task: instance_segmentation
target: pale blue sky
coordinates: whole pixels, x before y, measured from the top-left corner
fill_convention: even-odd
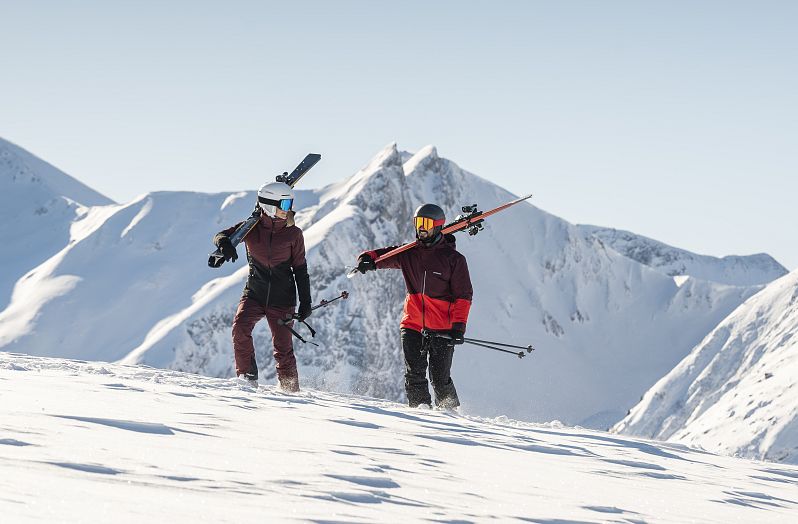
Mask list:
[[[428,144],[437,144],[440,154],[516,193],[535,192],[535,204],[570,221],[629,229],[690,250],[713,255],[769,252],[790,269],[798,268],[794,210],[798,176],[798,1],[706,1],[388,2],[12,1],[0,0],[0,136],[17,143],[119,202],[152,190],[226,191],[255,188],[312,151],[324,155],[304,187],[317,187],[350,175],[389,141],[411,151]]]

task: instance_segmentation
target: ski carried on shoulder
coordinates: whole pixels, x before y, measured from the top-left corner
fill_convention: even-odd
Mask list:
[[[483,225],[484,219],[490,216],[528,199],[532,197],[532,193],[523,197],[514,200],[487,211],[478,211],[477,204],[462,207],[463,215],[458,216],[454,221],[444,226],[441,231],[443,235],[456,232],[468,230],[469,235],[475,235],[483,229]],[[419,244],[419,240],[414,240],[385,253],[377,258],[374,263],[376,263],[399,254],[415,247]],[[357,268],[352,268],[347,274],[347,278],[351,278],[358,273]]]
[[[276,177],[276,182],[282,182],[287,184],[293,188],[299,181],[321,158],[321,154],[310,153],[304,158],[290,174],[286,172]],[[252,213],[229,237],[232,245],[234,247],[241,243],[248,233],[252,231],[260,219],[261,215],[260,207],[256,204],[255,208]],[[224,262],[224,258],[221,249],[217,248],[214,252],[209,255],[208,265],[213,268],[219,268]]]
[[[293,188],[308,171],[320,161],[322,155],[313,153],[309,153],[297,166],[290,174],[286,172],[276,177],[276,182],[283,182]]]

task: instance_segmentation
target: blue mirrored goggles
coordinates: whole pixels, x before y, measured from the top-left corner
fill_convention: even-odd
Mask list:
[[[288,211],[292,209],[293,199],[288,198],[288,199],[275,200],[258,197],[258,201],[263,205],[269,205],[274,206],[284,211]]]

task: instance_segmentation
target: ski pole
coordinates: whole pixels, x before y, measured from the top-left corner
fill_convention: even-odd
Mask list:
[[[293,329],[294,328],[288,324],[291,322],[298,319],[295,314],[284,319],[278,319],[278,324],[286,327],[292,334],[295,337],[303,343],[310,343],[318,347],[318,345],[314,342],[305,340],[300,334]],[[315,337],[316,332],[306,321],[302,320],[300,322],[306,325],[310,332],[312,338],[316,338]]]
[[[311,307],[310,311],[314,311],[320,308],[326,307],[332,303],[340,299],[346,299],[350,296],[347,291],[342,291],[341,294],[332,299],[328,300],[323,300],[318,304],[312,307]],[[282,325],[292,320],[298,320],[299,318],[298,313],[294,313],[289,317],[277,321]]]
[[[469,339],[463,338],[464,342],[473,345],[489,349],[514,355],[521,359],[526,355],[523,351],[517,352],[512,351],[493,346],[491,342],[485,341],[479,341],[476,339]],[[453,340],[450,335],[442,333],[435,333],[427,330],[423,335],[432,338],[440,338],[448,340]],[[518,348],[525,349],[529,352],[531,352],[531,350],[517,346]],[[512,345],[506,345],[505,346],[513,347]]]
[[[523,351],[515,352],[508,350],[473,341],[465,340],[466,343],[477,346],[497,351],[515,355],[519,358],[525,357],[527,355]]]
[[[310,343],[317,346],[319,345],[312,342],[308,342],[291,327],[287,324],[294,320],[298,320],[308,328],[313,338],[315,337],[316,331],[304,320],[300,320],[298,313],[293,314],[284,319],[278,319],[278,324],[286,326],[297,339],[304,343]],[[311,306],[311,311],[327,306],[333,302],[340,299],[347,299],[349,295],[347,291],[342,291],[341,294],[330,300],[323,300],[318,304],[312,307]]]
[[[319,345],[314,342],[305,340],[305,339],[290,326],[286,324],[291,320],[283,320],[281,319],[277,322],[285,326],[292,334],[294,336],[303,343],[309,343],[319,347]],[[309,329],[311,332],[311,336],[315,338],[315,332],[306,322],[302,321]]]
[[[496,346],[506,347],[518,349],[523,349],[530,353],[536,349],[531,345],[523,346],[496,342],[470,338],[464,338],[465,341],[481,343],[486,344],[490,344]]]
[[[344,299],[344,300],[348,299],[349,295],[347,291],[342,291],[341,294],[332,299],[328,300],[323,299],[320,303],[312,307],[311,311],[327,306],[333,302],[340,299]]]

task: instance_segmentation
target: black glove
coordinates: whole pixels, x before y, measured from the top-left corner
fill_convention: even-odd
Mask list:
[[[451,343],[454,345],[459,345],[464,343],[464,339],[465,327],[462,323],[453,323],[452,328],[449,332],[449,335],[451,339]]]
[[[298,310],[297,317],[298,321],[303,321],[307,318],[312,315],[312,307],[310,303],[300,303]]]
[[[225,237],[219,241],[218,247],[222,252],[225,261],[230,261],[235,262],[238,257],[237,252],[235,248],[229,238]]]
[[[371,270],[376,270],[376,264],[374,260],[371,256],[367,254],[362,254],[358,259],[358,264],[356,268],[359,272],[364,273]]]

